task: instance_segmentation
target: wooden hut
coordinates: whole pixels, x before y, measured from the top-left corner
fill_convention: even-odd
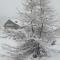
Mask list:
[[[4,25],[5,30],[6,29],[10,28],[11,29],[19,29],[20,26],[12,21],[10,20],[8,20]]]

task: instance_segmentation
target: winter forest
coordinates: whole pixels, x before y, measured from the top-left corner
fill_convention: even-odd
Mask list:
[[[25,11],[21,11],[19,8],[21,7],[18,8],[16,7],[18,14],[17,12],[17,17],[13,18],[8,18],[6,22],[3,24],[4,23],[0,23],[4,25],[2,26],[0,26],[0,60],[58,60],[56,59],[60,60],[60,22],[58,17],[56,13],[56,10],[53,8],[52,7],[50,4],[51,4],[51,1],[49,0],[22,0],[23,2],[24,3],[20,3],[24,6],[23,9]]]

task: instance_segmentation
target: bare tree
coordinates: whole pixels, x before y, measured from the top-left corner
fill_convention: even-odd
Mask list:
[[[54,35],[52,33],[53,33],[53,30],[52,31],[50,27],[51,27],[51,22],[53,22],[54,21],[54,14],[53,14],[53,10],[51,10],[51,8],[49,7],[49,0],[26,0],[26,3],[25,3],[25,13],[24,14],[25,14],[25,16],[27,16],[30,19],[27,21],[31,23],[28,25],[29,28],[31,29],[31,31],[32,33],[31,34],[32,34],[32,37],[34,37],[34,34],[35,34],[35,37],[37,35],[38,36],[38,39],[42,39],[42,41],[44,41],[45,42],[47,40],[49,41],[49,40],[52,40],[54,38]],[[30,38],[30,40],[28,40],[28,42],[25,43],[25,44],[23,44],[22,49],[23,51],[26,51],[23,54],[28,56],[29,54],[32,54],[36,50],[36,52],[35,53],[40,53],[41,51],[40,50],[41,48],[44,48],[44,47],[42,47],[40,48],[41,45],[40,44],[41,42],[37,44],[37,45],[35,44],[35,42],[37,43],[37,41],[35,41],[36,39],[35,40]],[[35,57],[38,55],[40,57],[41,56],[40,54],[33,54],[34,57]],[[42,49],[42,51],[44,50],[45,51],[45,49]],[[42,45],[46,45],[42,43]],[[38,50],[34,48],[38,48]],[[34,43],[33,43],[33,40],[34,40]],[[44,53],[47,53],[47,52],[44,52]],[[30,41],[32,41],[31,43]],[[39,52],[37,52],[37,51],[39,51]],[[31,28],[30,28],[31,27]],[[45,41],[44,40],[45,40]],[[34,45],[34,46],[33,45]],[[36,46],[35,45],[36,45]],[[37,47],[36,47],[37,46]],[[31,49],[30,48],[31,48]],[[42,53],[41,53],[42,54]]]
[[[33,37],[33,34],[37,34],[39,37],[40,38],[44,37],[41,35],[46,35],[47,34],[52,32],[50,31],[53,31],[51,27],[53,26],[51,26],[52,22],[56,21],[53,19],[55,18],[54,15],[54,9],[53,11],[49,5],[50,1],[48,0],[26,0],[25,7],[25,15],[29,17],[31,19],[29,20],[31,27],[32,33],[31,33]],[[34,26],[36,26],[36,29],[34,29]],[[49,29],[50,29],[50,30],[49,31]]]

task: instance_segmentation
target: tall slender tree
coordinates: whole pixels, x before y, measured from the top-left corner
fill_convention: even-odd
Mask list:
[[[25,13],[30,19],[32,31],[32,35],[33,35],[35,30],[34,27],[35,25],[37,29],[38,28],[37,34],[39,37],[40,39],[42,37],[42,33],[46,34],[47,33],[49,29],[52,29],[49,27],[53,27],[51,26],[51,22],[55,21],[54,20],[53,17],[54,19],[54,15],[53,11],[49,5],[50,1],[48,0],[26,0],[25,9]],[[38,27],[37,28],[37,26],[38,26]]]

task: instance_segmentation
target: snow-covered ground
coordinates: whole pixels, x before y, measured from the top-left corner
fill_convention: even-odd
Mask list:
[[[16,48],[17,47],[17,42],[13,40],[8,38],[7,35],[3,33],[3,31],[0,31],[0,60],[13,60],[9,58],[9,53],[8,54],[6,48],[9,49],[9,47],[8,46],[6,46],[8,44],[8,45]],[[51,55],[47,57],[45,57],[40,60],[60,60],[60,38],[58,38],[56,39],[56,45],[52,46],[49,47],[50,51],[49,54]],[[36,58],[35,60],[37,60]],[[7,47],[5,48],[5,47]],[[6,56],[5,56],[6,55]]]
[[[0,31],[0,60],[9,60],[9,56],[8,58],[6,57],[10,54],[8,52],[7,54],[7,49],[9,49],[9,47],[5,45],[8,45],[16,47],[17,45],[15,41],[11,39],[9,39],[7,35],[2,31]]]

